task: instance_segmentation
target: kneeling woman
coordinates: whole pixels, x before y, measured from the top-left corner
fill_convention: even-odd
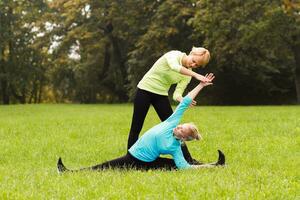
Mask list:
[[[109,168],[121,168],[148,169],[179,169],[196,168],[213,167],[225,164],[225,155],[219,150],[219,159],[216,163],[196,165],[190,165],[185,159],[181,149],[181,145],[182,141],[199,140],[201,137],[195,125],[188,123],[178,125],[182,117],[184,112],[189,106],[202,88],[213,83],[207,83],[201,82],[190,92],[188,93],[177,107],[174,113],[166,120],[155,126],[149,130],[130,148],[125,156],[90,167],[81,169],[80,170],[101,170]],[[78,170],[68,170],[63,164],[61,158],[59,158],[57,165],[59,173],[70,171],[73,172]],[[161,155],[171,155],[173,159],[158,157]],[[205,77],[212,81],[214,78],[213,74],[210,74]]]

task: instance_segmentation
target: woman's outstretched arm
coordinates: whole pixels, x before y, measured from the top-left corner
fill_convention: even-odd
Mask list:
[[[187,96],[188,96],[193,100],[203,88],[209,85],[212,85],[213,84],[212,81],[215,77],[212,73],[208,74],[204,77],[206,78],[210,81],[208,82],[200,82],[193,90],[189,92]]]
[[[178,124],[181,119],[182,115],[192,102],[192,101],[198,94],[203,87],[213,84],[210,82],[201,82],[191,91],[185,96],[181,102],[176,108],[176,109],[172,115],[167,119],[168,122],[172,121],[172,123],[177,124]],[[205,76],[205,77],[211,81],[214,79],[214,75],[211,73]]]
[[[193,72],[193,71],[186,68],[185,67],[181,67],[179,72],[184,75],[190,76],[195,78],[200,81],[207,82],[209,82],[209,80],[204,76],[195,72]]]

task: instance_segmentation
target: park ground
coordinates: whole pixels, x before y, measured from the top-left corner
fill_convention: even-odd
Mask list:
[[[188,143],[189,149],[194,158],[206,162],[211,162],[217,160],[217,149],[221,149],[226,155],[227,166],[218,168],[178,171],[157,171],[109,170],[98,172],[84,172],[59,175],[56,169],[57,158],[61,156],[66,166],[72,169],[94,165],[122,155],[126,152],[127,137],[129,131],[132,113],[132,104],[104,105],[94,105],[42,104],[40,105],[20,105],[0,106],[0,199],[286,199],[300,199],[300,106],[248,106],[242,107],[200,106],[194,107],[186,111],[182,122],[194,122],[199,128],[204,139],[200,141],[193,141]],[[156,112],[151,108],[144,125],[143,132],[159,122]]]

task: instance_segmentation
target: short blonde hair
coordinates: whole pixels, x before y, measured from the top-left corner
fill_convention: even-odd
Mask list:
[[[204,67],[206,66],[210,59],[210,52],[206,49],[202,47],[193,47],[191,51],[190,50],[190,54],[202,56],[204,56],[204,61],[203,59],[204,63],[201,65]]]
[[[190,125],[189,126],[191,131],[190,136],[194,139],[199,140],[203,139],[202,138],[201,134],[200,134],[198,129],[196,125],[192,122],[186,124]]]

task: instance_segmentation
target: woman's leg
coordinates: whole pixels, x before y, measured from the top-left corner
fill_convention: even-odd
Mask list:
[[[139,89],[138,88],[134,101],[134,108],[133,115],[132,119],[131,126],[128,139],[128,144],[127,149],[129,149],[138,139],[139,134],[143,126],[144,121],[150,106],[150,99],[149,92]]]
[[[101,164],[96,165],[89,168],[85,168],[85,169],[96,170],[101,170],[110,168],[114,169],[115,168],[133,168],[135,165],[135,161],[129,153],[125,154],[127,155],[108,161]]]
[[[199,165],[204,163],[198,161],[198,160],[193,159],[188,149],[186,144],[184,142],[181,146],[181,149],[183,153],[183,155],[185,159],[189,164],[192,164]]]
[[[166,119],[172,115],[173,111],[169,101],[168,96],[159,95],[151,93],[151,103],[153,106],[161,121],[165,121]]]
[[[162,121],[166,120],[168,117],[172,115],[173,111],[168,98],[167,96],[157,95],[158,94],[153,94],[151,100],[151,102],[161,120]],[[184,143],[181,147],[184,157],[188,163],[193,164],[199,164],[199,162],[192,158],[192,157],[186,145]]]
[[[148,168],[149,169],[160,169],[169,170],[173,170],[177,169],[176,165],[173,159],[167,158],[162,158],[160,157],[158,158],[154,161],[149,163]]]
[[[78,170],[71,170],[65,167],[60,157],[57,164],[57,168],[59,173],[70,172],[74,172],[92,170],[102,170],[110,168],[114,169],[117,168],[133,168],[146,169],[147,163],[140,161],[132,156],[128,153],[126,155],[109,161],[90,167],[82,168]]]

